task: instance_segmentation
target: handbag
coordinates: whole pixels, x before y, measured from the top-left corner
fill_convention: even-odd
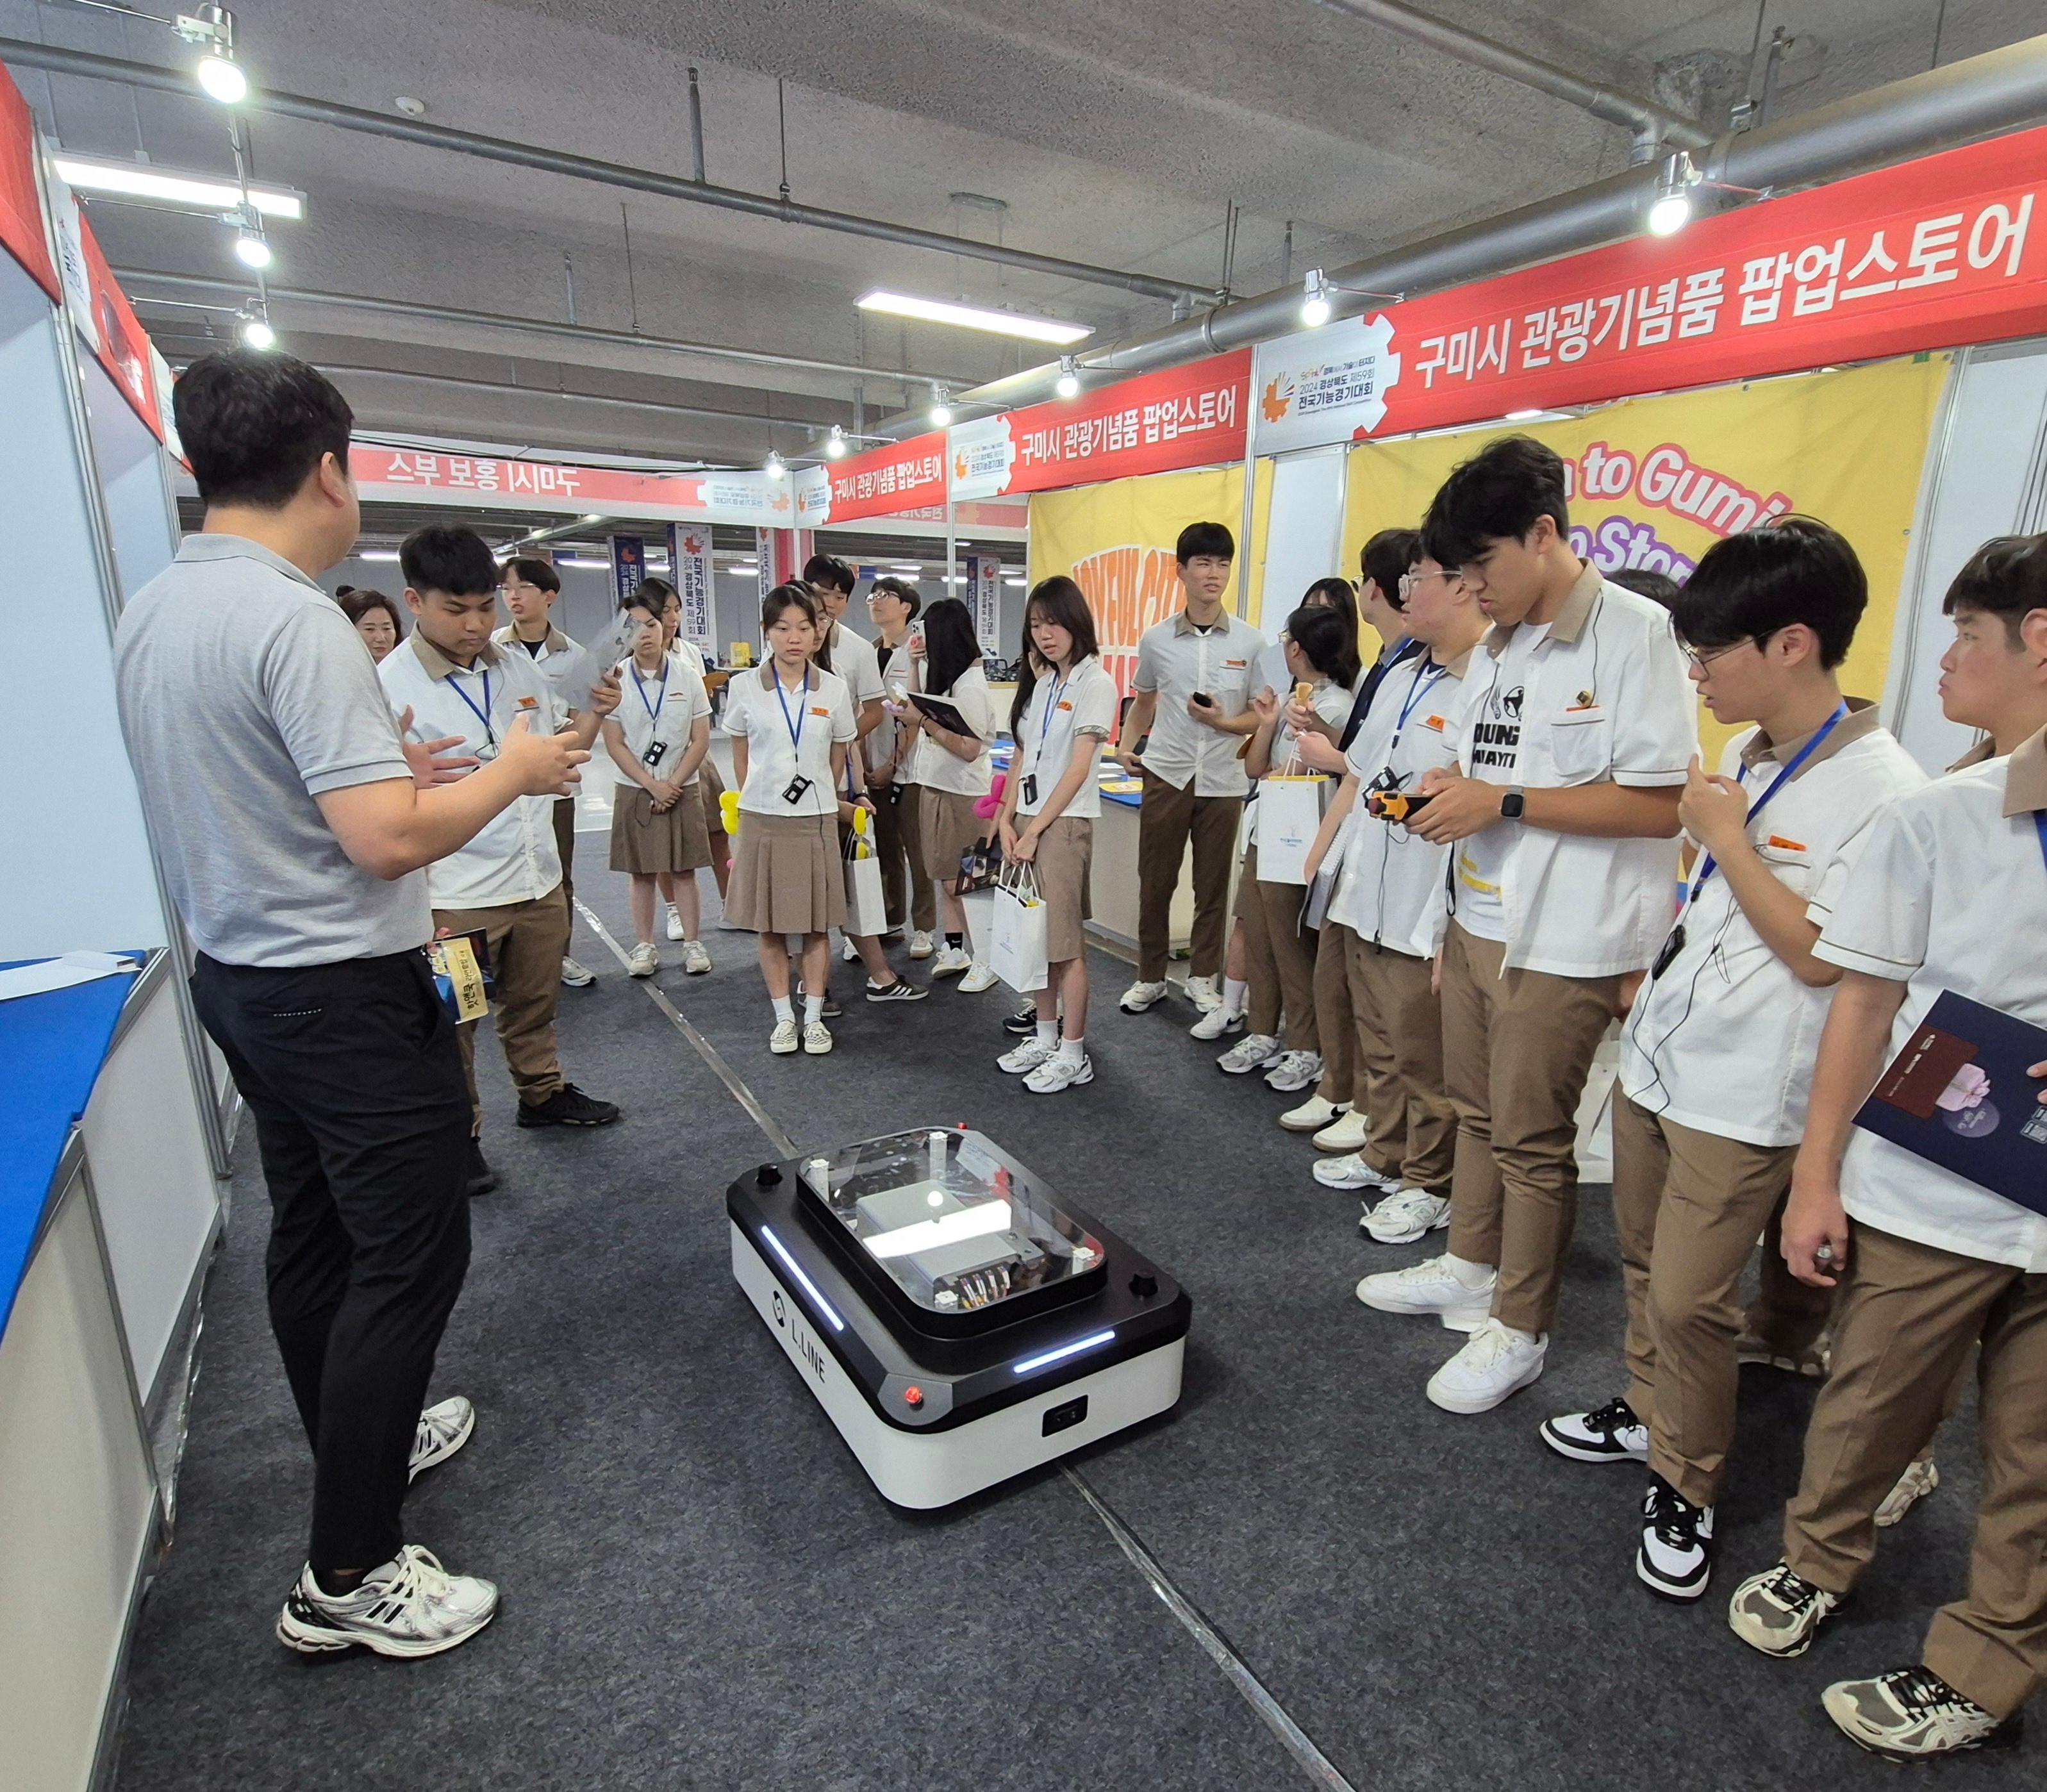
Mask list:
[[[1002,878],[1005,860],[998,845],[985,838],[970,846],[962,853],[958,893],[962,896],[996,889]]]
[[[1031,994],[1047,987],[1049,977],[1047,913],[1032,866],[1015,865],[994,892],[994,909],[989,963],[997,976],[1020,993]]]

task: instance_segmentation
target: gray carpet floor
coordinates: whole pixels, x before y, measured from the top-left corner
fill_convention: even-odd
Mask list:
[[[269,1635],[303,1546],[308,1465],[263,1315],[261,1257],[267,1213],[250,1139],[240,1141],[231,1236],[212,1276],[176,1545],[145,1604],[133,1658],[118,1783],[126,1792],[375,1786],[872,1789],[1155,1784],[1206,1791],[1316,1783],[1140,1574],[1065,1476],[1049,1469],[937,1516],[907,1516],[880,1502],[729,1278],[723,1190],[771,1148],[706,1064],[581,923],[576,949],[601,981],[563,996],[560,1035],[568,1074],[628,1113],[598,1133],[519,1132],[493,1041],[481,1052],[489,1149],[505,1186],[475,1206],[475,1264],[443,1351],[435,1391],[467,1392],[481,1415],[474,1442],[413,1490],[408,1535],[506,1589],[503,1616],[474,1644],[426,1662],[299,1662]],[[1970,1411],[1942,1438],[1943,1487],[1888,1538],[1863,1591],[1803,1662],[1770,1662],[1727,1632],[1724,1597],[1742,1573],[1774,1561],[1782,1503],[1794,1484],[1810,1388],[1747,1371],[1738,1467],[1722,1511],[1720,1575],[1696,1608],[1654,1601],[1632,1576],[1637,1472],[1565,1465],[1538,1442],[1538,1419],[1619,1391],[1619,1269],[1604,1190],[1586,1190],[1569,1295],[1544,1381],[1492,1415],[1453,1419],[1421,1394],[1453,1334],[1363,1310],[1350,1292],[1358,1275],[1424,1254],[1374,1246],[1356,1231],[1356,1202],[1311,1182],[1307,1148],[1273,1125],[1287,1099],[1215,1071],[1179,1001],[1136,1018],[1113,1009],[1128,969],[1097,956],[1093,1086],[1047,1101],[994,1070],[1006,991],[883,1008],[849,1001],[831,1058],[775,1059],[750,938],[707,931],[714,973],[656,981],[803,1148],[959,1120],[985,1129],[1171,1269],[1195,1300],[1184,1399],[1173,1415],[1084,1455],[1079,1469],[1341,1775],[1360,1790],[1890,1786],[1886,1767],[1842,1741],[1817,1704],[1828,1680],[1913,1660],[1925,1618],[1963,1585],[1975,1484]],[[579,840],[579,895],[625,939],[625,881],[604,872],[602,836]],[[2037,1786],[2038,1746],[1948,1770],[1972,1789]]]

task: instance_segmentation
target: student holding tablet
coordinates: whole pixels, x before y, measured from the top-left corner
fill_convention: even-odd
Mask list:
[[[996,977],[984,962],[985,941],[967,950],[967,919],[958,893],[962,855],[989,832],[974,807],[992,789],[992,766],[987,750],[996,737],[997,725],[970,613],[961,600],[948,598],[936,601],[925,614],[922,640],[912,637],[908,648],[921,673],[911,701],[928,695],[943,701],[918,706],[921,720],[911,775],[919,788],[919,833],[928,873],[939,887],[945,946],[931,966],[934,978],[965,973],[960,988],[972,993],[992,987]]]

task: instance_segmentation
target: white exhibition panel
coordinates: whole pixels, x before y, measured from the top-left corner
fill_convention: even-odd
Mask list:
[[[160,977],[149,989],[134,993],[120,1032],[96,1082],[81,1124],[137,1387],[148,1406],[158,1383],[164,1357],[213,1238],[219,1206],[207,1142],[194,1103],[174,982]]]
[[[0,1348],[0,1604],[11,1616],[0,1628],[0,1731],[7,1760],[0,1779],[23,1792],[80,1792],[92,1783],[107,1706],[123,1647],[156,1504],[152,1469],[142,1442],[83,1167],[76,1167],[28,1268]]]
[[[2034,342],[1968,350],[1958,357],[1947,400],[1929,447],[1913,551],[1901,592],[1883,707],[1888,726],[1925,769],[1938,775],[1974,745],[1975,734],[1944,719],[1937,691],[1938,662],[1953,637],[1952,622],[1942,613],[1942,601],[1955,575],[1982,543],[1995,536],[2038,532],[2047,523],[2041,508],[2047,497],[2047,343]]]
[[[165,481],[163,447],[125,400],[96,359],[81,355],[81,374],[88,421],[124,603],[170,563],[176,554],[175,510]]]
[[[1274,463],[1261,570],[1261,616],[1256,624],[1269,639],[1275,637],[1310,584],[1336,573],[1355,579],[1356,569],[1340,565],[1346,496],[1346,448],[1340,446],[1279,457]]]

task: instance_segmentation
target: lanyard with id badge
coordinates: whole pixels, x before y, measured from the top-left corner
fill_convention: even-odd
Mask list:
[[[799,701],[795,719],[792,722],[778,671],[772,668],[769,672],[791,741],[793,755],[799,768],[781,794],[784,801],[793,806],[801,802],[815,783],[800,772],[800,742],[808,711],[809,675],[806,670],[799,691]]]
[[[486,666],[478,670],[482,685],[483,702],[480,707],[459,680],[460,675],[451,670],[445,683],[483,726],[486,738],[474,750],[478,761],[486,763],[495,759],[500,751],[492,719],[493,699],[489,667]]]
[[[650,733],[648,746],[640,755],[643,766],[650,772],[656,769],[668,751],[668,744],[656,737],[661,708],[665,697],[670,664],[664,657],[662,674],[657,686],[657,696],[651,703],[645,695],[645,687],[637,664],[629,667],[639,699],[648,717]]]
[[[1402,790],[1403,779],[1394,769],[1391,760],[1418,703],[1448,672],[1426,654],[1416,668],[1388,749],[1388,763],[1366,787],[1364,791],[1367,815],[1395,825],[1403,823],[1430,800],[1429,797]]]
[[[1746,820],[1751,822],[1760,815],[1778,793],[1802,768],[1850,712],[1844,699],[1817,732],[1774,779],[1748,811]],[[1684,949],[1687,941],[1686,927],[1681,917],[1673,929],[1650,970],[1651,980],[1659,979]],[[1717,868],[1717,861],[1708,853],[1685,896],[1683,911],[1688,915]],[[1743,764],[1736,782],[1745,784],[1748,767]]]
[[[1048,689],[1032,772],[1023,776],[1020,791],[1022,801],[1035,807],[1038,803],[1039,784],[1035,768],[1043,764],[1045,746],[1054,715],[1057,713],[1061,696],[1071,681],[1071,672],[1052,683]]]

